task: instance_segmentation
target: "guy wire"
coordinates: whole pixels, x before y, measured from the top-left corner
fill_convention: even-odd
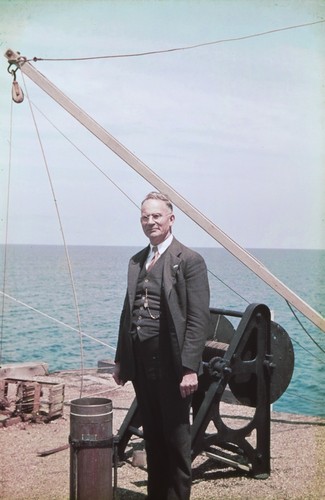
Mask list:
[[[166,53],[188,50],[191,50],[207,46],[225,43],[240,41],[272,34],[284,31],[302,28],[323,23],[325,22],[323,18],[322,20],[284,27],[280,28],[276,28],[262,32],[255,33],[236,37],[232,37],[208,42],[204,42],[191,45],[166,49],[147,51],[136,53],[119,54],[113,55],[84,57],[64,58],[46,58],[34,57],[31,59],[26,59],[26,62],[35,61],[33,62],[42,61],[55,61],[59,62],[66,61],[83,61],[103,59],[138,57]]]
[[[12,127],[13,119],[12,121],[13,113],[13,101],[11,101],[10,116],[9,142],[9,150],[8,173],[6,210],[5,229],[4,257],[3,272],[3,278],[2,289],[4,293],[6,290],[7,266],[8,235],[8,223],[9,219],[10,197],[11,174],[12,156]],[[5,299],[5,295],[3,295],[1,305],[1,321],[0,344],[0,368],[1,366],[2,359],[3,341],[4,317]]]
[[[4,292],[0,291],[0,294],[4,297],[30,310],[38,314],[59,324],[69,329],[79,333],[79,334],[107,347],[115,353],[116,349],[107,343],[83,331],[81,331],[74,327],[36,308]]]
[[[79,333],[80,343],[80,365],[81,375],[80,382],[81,380],[80,391],[80,399],[82,396],[83,390],[84,368],[83,340],[81,333],[81,324],[79,307],[76,288],[73,274],[71,262],[68,249],[64,232],[62,220],[58,204],[55,193],[54,184],[53,184],[48,164],[42,142],[37,124],[30,99],[25,81],[23,72],[21,72],[31,113],[35,128],[38,139],[44,162],[44,164],[47,174],[52,194],[56,212],[59,224],[65,252],[68,268],[69,275],[72,289],[77,320],[77,324]]]
[[[65,134],[60,130],[34,103],[33,105],[37,110],[52,126],[56,130],[81,154],[103,175],[137,208],[139,209],[138,205],[132,199],[120,186],[116,183],[90,158]],[[249,301],[233,288],[229,285],[223,280],[209,269],[208,268],[208,272],[216,279],[232,292],[240,298],[247,303],[249,303]],[[302,327],[305,332],[321,351],[325,352],[324,351],[308,332],[304,327],[297,316],[294,312],[290,304],[286,301],[291,310],[293,315],[298,323]],[[297,341],[292,339],[298,345],[309,354],[314,357],[322,363],[324,362]]]
[[[51,178],[50,176],[43,149],[40,139],[33,111],[31,106],[31,102],[29,100],[29,106],[30,106],[36,130],[39,138],[40,144],[43,154],[50,183],[59,220],[66,253],[68,262],[69,270],[73,288],[75,299],[77,298],[74,283],[71,265],[67,248],[59,211],[57,204]],[[300,324],[306,333],[320,349],[324,352],[324,351],[319,345],[311,336],[306,330],[301,323],[292,309],[289,303],[287,303],[296,319]],[[78,302],[76,299],[78,322],[80,339],[81,341],[81,329],[79,313]],[[2,334],[3,318],[2,316],[1,329],[1,349],[2,347]],[[5,289],[5,284],[6,280],[5,271],[4,272],[4,291]],[[212,273],[218,280],[227,286],[225,283]],[[6,268],[6,247],[5,249],[5,270]],[[83,353],[82,344],[81,342],[81,353]],[[8,197],[7,202],[9,208],[9,199]],[[82,361],[81,361],[83,366],[83,357],[81,357]],[[7,240],[7,230],[6,232],[6,242]],[[2,308],[4,308],[4,303],[2,303]],[[0,353],[0,362],[1,360],[1,351]],[[92,162],[97,169],[98,167]],[[83,375],[83,367],[82,369],[82,377]],[[104,172],[99,169],[104,175]],[[308,351],[310,355],[313,354]],[[131,199],[130,202],[134,203]],[[8,210],[7,211],[7,218],[8,216]],[[29,99],[28,95],[27,93],[28,101]],[[112,182],[111,179],[107,178]]]

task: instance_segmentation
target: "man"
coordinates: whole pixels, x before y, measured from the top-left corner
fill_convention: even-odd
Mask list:
[[[189,500],[191,487],[191,441],[189,417],[192,393],[198,388],[198,376],[210,318],[209,307],[209,287],[205,262],[200,255],[181,244],[172,236],[172,228],[175,218],[172,204],[166,195],[152,191],[141,204],[141,225],[151,244],[132,257],[129,263],[127,292],[121,316],[115,364],[114,380],[120,385],[132,379],[141,416],[147,456],[148,484],[148,500]]]

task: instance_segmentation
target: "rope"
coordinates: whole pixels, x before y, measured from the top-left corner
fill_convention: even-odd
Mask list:
[[[90,336],[81,331],[79,311],[76,293],[70,260],[66,244],[58,206],[56,202],[54,190],[46,160],[36,123],[32,108],[32,104],[27,93],[27,95],[33,118],[35,126],[40,143],[47,171],[58,216],[69,267],[69,271],[73,289],[77,313],[78,325],[78,329],[73,328],[23,303],[20,303],[53,320],[79,332],[80,338],[84,335],[113,349],[112,347]],[[37,106],[33,105],[48,121],[51,125],[83,155],[88,161],[94,165],[97,170],[101,173],[123,194],[138,208],[139,208],[133,200],[100,168],[56,126],[50,121],[47,117]],[[259,36],[279,31],[301,27],[325,22],[325,21],[317,21],[319,22],[305,24],[262,33],[234,39],[219,40],[219,41],[196,45],[194,46],[175,49],[169,49],[167,52],[175,50],[183,50],[211,44],[237,40],[246,38],[250,38],[254,36]],[[317,343],[304,327],[297,317],[290,304],[286,301],[293,314],[297,321],[309,337],[322,352],[325,352],[323,348]],[[211,271],[208,270],[210,274],[220,281],[225,286],[243,300],[248,303],[248,300],[241,295]],[[319,361],[323,363],[320,359],[308,350],[298,342],[294,340],[299,346]],[[83,370],[83,360],[82,339],[81,341],[81,358],[82,372]],[[125,56],[103,56],[99,58],[120,57],[127,57]],[[135,55],[147,55],[151,53],[144,53],[142,54],[132,54]],[[159,51],[154,53],[159,53],[164,51]],[[90,58],[81,58],[85,60]],[[9,297],[13,300],[17,300],[15,299]]]
[[[320,345],[311,335],[304,326],[298,317],[290,303],[286,300],[286,302],[288,306],[296,320],[307,335],[316,346],[324,353],[325,353],[325,351]]]
[[[324,361],[319,358],[313,353],[304,346],[300,344],[297,340],[291,337],[290,337],[292,341],[311,356],[315,358],[318,361],[323,364],[324,364]]]
[[[38,109],[37,110],[51,125],[62,136],[82,155],[106,178],[138,209],[140,208],[125,191],[123,191],[121,187],[110,178],[106,172],[105,172],[90,158],[65,134],[42,112],[34,103],[32,103],[34,108]],[[227,288],[247,303],[250,302],[229,285],[210,270],[208,268],[208,272],[217,279]]]
[[[118,189],[136,208],[140,209],[138,206],[125,191],[122,190],[118,184],[113,181],[104,170],[103,170],[92,160],[66,135],[39,109],[34,103],[32,103],[33,105],[42,116],[51,124],[53,128],[59,132],[73,147],[89,161],[94,167]]]
[[[219,277],[210,270],[208,268],[208,272],[215,278],[219,281],[227,288],[243,300],[248,304],[249,304],[249,302],[246,298],[241,295],[234,289]]]
[[[94,162],[69,138],[33,103],[32,104],[44,118],[81,154],[103,175],[135,206],[139,208],[135,202],[109,177],[106,173]],[[247,303],[249,303],[249,301],[233,288],[209,269],[207,270],[212,276],[223,284],[227,288]],[[290,304],[286,301],[296,319],[301,326],[305,332],[322,351],[324,350],[321,347],[312,337],[303,326],[292,309]],[[322,363],[324,362],[317,357],[317,356],[307,349],[294,339],[291,339],[309,354]],[[48,317],[49,318],[62,324],[69,328],[73,328],[59,321],[54,318],[34,309],[38,313]],[[116,350],[108,344],[102,342],[103,344],[111,349]],[[98,342],[101,341],[90,336],[88,337]],[[26,304],[20,303],[27,307],[32,308]],[[87,335],[82,332],[83,335]],[[78,331],[77,329],[74,330]]]
[[[82,397],[83,387],[84,361],[83,350],[80,315],[77,294],[74,279],[70,257],[63,228],[63,225],[57,201],[54,187],[45,153],[37,124],[29,96],[27,88],[25,81],[23,71],[22,76],[31,113],[35,128],[39,143],[43,158],[44,164],[48,178],[53,199],[58,220],[65,252],[68,268],[71,284],[73,295],[77,321],[78,329],[80,336],[80,360],[81,378],[80,397]]]
[[[114,351],[115,353],[116,349],[105,342],[100,340],[97,338],[91,335],[79,330],[79,329],[67,324],[64,322],[55,318],[54,317],[35,308],[20,300],[15,298],[8,294],[1,291],[0,290],[0,294],[22,306],[26,307],[26,308],[31,310],[42,316],[55,322],[69,329],[77,332],[83,336],[84,336],[90,339],[107,347],[113,351]]]
[[[307,397],[299,392],[292,390],[289,386],[286,390],[286,393],[288,393],[294,397],[297,398],[301,399],[308,402],[312,403],[316,405],[320,405],[321,407],[322,412],[323,410],[323,402],[312,399]]]
[[[108,393],[112,394],[110,393],[116,392],[121,390],[127,386],[131,384],[131,382],[129,381],[122,386],[121,385],[111,388],[109,387],[100,391],[92,392],[88,394],[87,392],[87,397],[92,397]],[[64,400],[64,404],[67,406],[70,406],[71,404],[72,399],[66,399],[68,400]],[[126,412],[128,409],[129,408],[125,408]]]
[[[90,158],[65,134],[52,122],[42,110],[31,101],[33,106],[51,125],[58,133],[63,137],[82,155],[107,179],[138,209],[140,208],[125,191],[123,191],[121,187],[111,179],[105,171],[104,171]],[[208,272],[217,279],[227,288],[247,303],[250,302],[238,292],[229,285],[210,270],[208,268]]]
[[[146,56],[179,51],[190,50],[207,46],[238,41],[268,35],[279,32],[311,26],[325,22],[325,20],[318,21],[289,26],[270,30],[253,34],[223,39],[186,46],[167,49],[158,50],[135,53],[111,55],[73,58],[44,58],[34,57],[31,59],[25,59],[25,61],[35,61],[33,62],[42,61],[82,61],[103,59],[124,58]]]
[[[103,175],[135,206],[139,209],[137,205],[117,184],[93,161],[56,126],[38,107],[34,105],[34,106],[51,125],[79,152]],[[322,352],[325,352],[324,350],[316,341],[306,329],[302,324],[292,308],[288,301],[286,300],[287,304],[291,310],[296,320],[308,336]],[[250,302],[238,292],[229,285],[210,270],[208,268],[208,272],[222,283],[226,287],[235,294],[247,303]],[[296,341],[295,342],[309,354],[314,357],[319,361],[323,363],[319,358]]]
[[[9,217],[10,197],[11,176],[12,154],[12,128],[13,119],[12,121],[13,113],[13,101],[11,101],[10,116],[10,126],[9,147],[9,165],[8,172],[7,195],[6,215],[5,224],[5,236],[4,253],[3,276],[3,281],[2,288],[5,293],[6,288],[7,268],[7,260],[8,238]],[[0,366],[2,361],[3,339],[4,320],[4,316],[5,298],[3,294],[2,298],[1,311],[1,322],[0,345]]]

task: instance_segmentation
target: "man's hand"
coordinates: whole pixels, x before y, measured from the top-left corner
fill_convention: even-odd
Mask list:
[[[196,372],[188,370],[184,370],[183,378],[180,384],[180,388],[181,396],[184,398],[191,395],[197,390],[198,386],[198,377]]]
[[[116,362],[113,373],[113,378],[118,385],[124,385],[124,381],[120,379],[120,364]]]

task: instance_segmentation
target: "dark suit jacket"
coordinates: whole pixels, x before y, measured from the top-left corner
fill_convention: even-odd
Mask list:
[[[209,288],[206,265],[202,257],[173,238],[172,242],[166,251],[163,270],[163,280],[162,284],[164,304],[167,314],[168,333],[171,339],[172,353],[172,361],[178,380],[182,378],[183,367],[199,372],[201,358],[210,322],[209,299]],[[135,298],[137,282],[141,268],[145,261],[149,251],[149,245],[130,259],[128,271],[128,286],[120,320],[119,335],[115,360],[120,363],[120,377],[124,382],[134,379],[134,364],[132,342],[130,331],[132,323],[132,311]]]

